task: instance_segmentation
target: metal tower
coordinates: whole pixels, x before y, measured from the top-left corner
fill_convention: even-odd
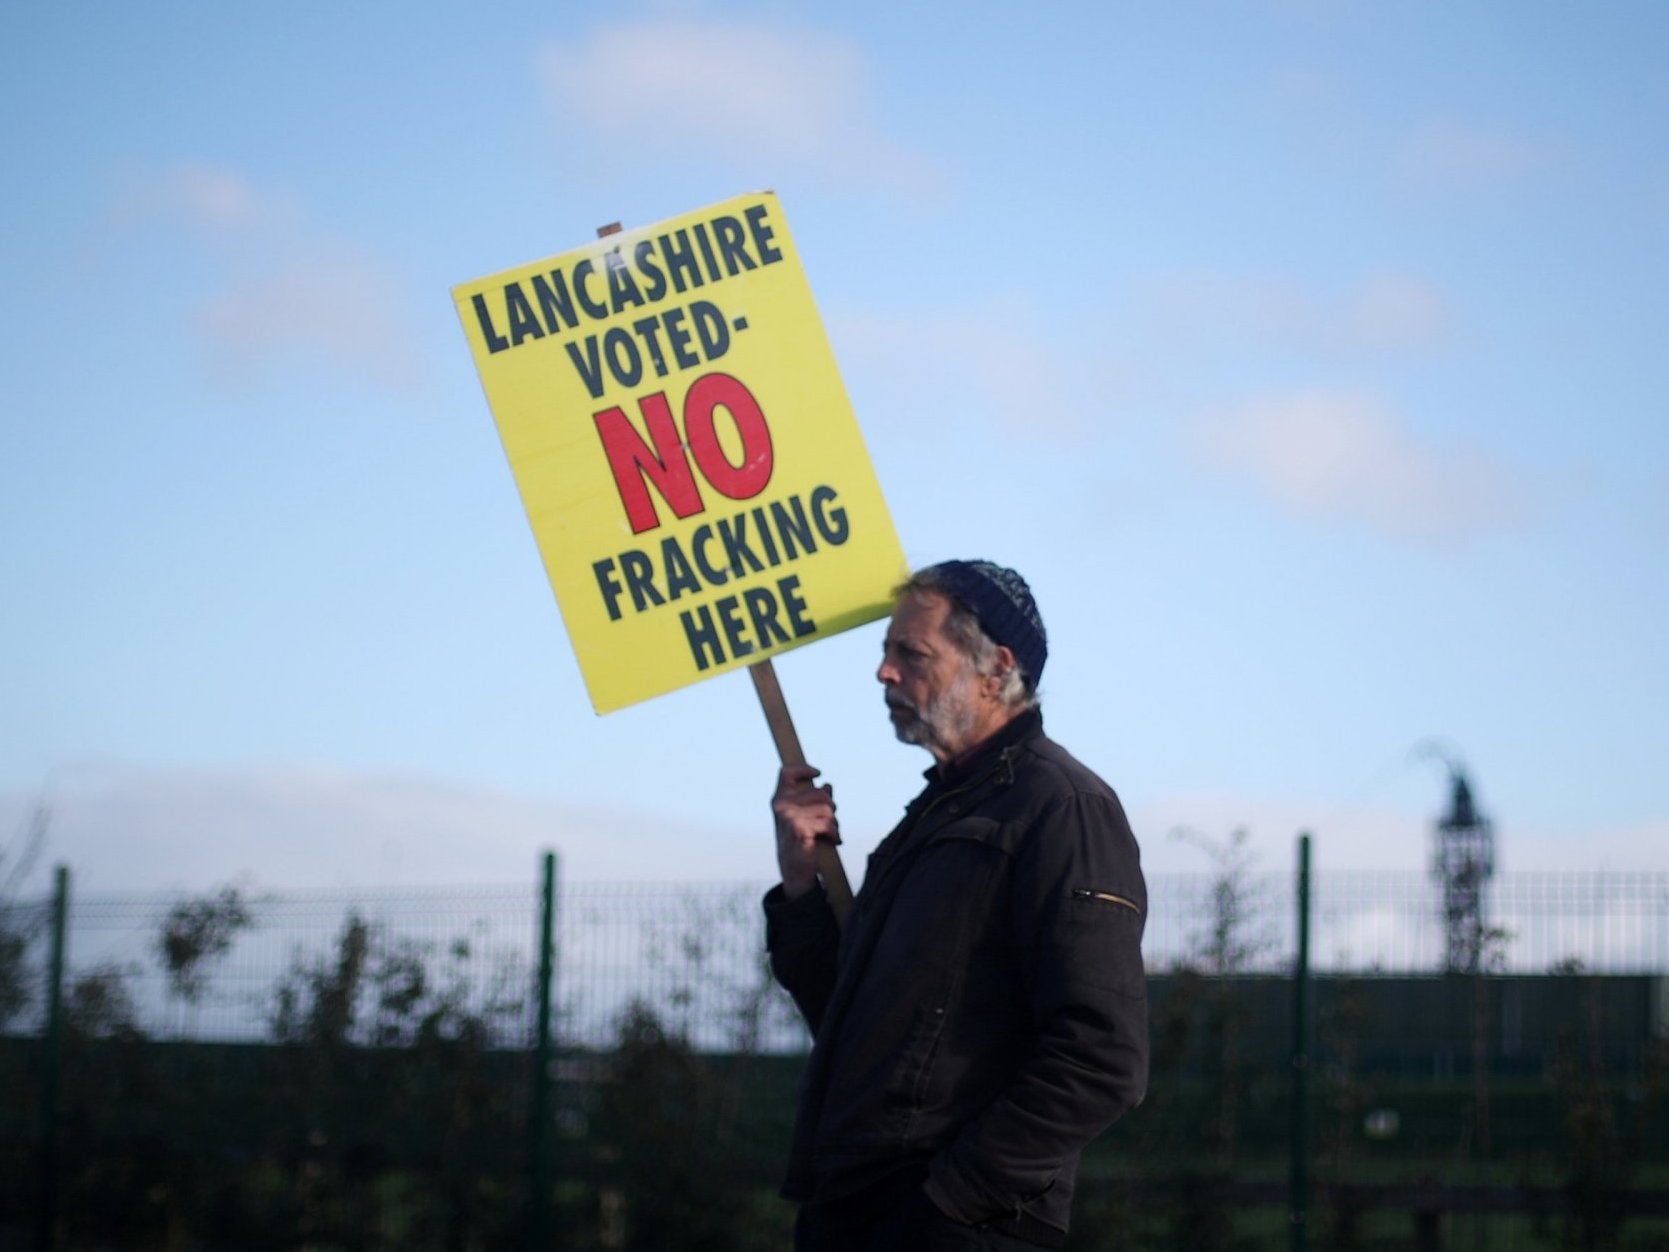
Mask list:
[[[1483,962],[1487,930],[1485,890],[1495,871],[1493,824],[1477,810],[1463,765],[1450,755],[1437,749],[1449,770],[1452,786],[1449,811],[1435,824],[1432,874],[1442,884],[1445,939],[1444,969],[1449,972],[1478,973]]]

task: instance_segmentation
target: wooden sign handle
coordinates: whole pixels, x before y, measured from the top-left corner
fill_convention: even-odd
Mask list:
[[[771,663],[769,659],[750,665],[750,672],[782,764],[804,765],[806,761]],[[843,927],[852,905],[852,893],[836,846],[831,840],[819,839],[816,849],[817,868],[838,923]],[[600,239],[622,231],[621,223],[615,222],[596,228]]]
[[[749,666],[749,670],[782,764],[787,765],[804,765],[806,761],[771,661],[767,659]],[[835,844],[829,839],[819,839],[816,846],[817,869],[838,922],[843,928],[852,905],[852,892]]]

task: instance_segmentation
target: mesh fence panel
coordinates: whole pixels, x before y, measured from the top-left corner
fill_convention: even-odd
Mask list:
[[[250,1042],[272,1038],[283,990],[327,978],[340,959],[350,922],[362,923],[380,968],[421,964],[431,997],[447,992],[458,1006],[491,1020],[498,1045],[519,1048],[531,1042],[539,912],[536,886],[305,893],[251,892],[241,898],[248,918],[222,953],[206,955],[194,995],[171,975],[160,936],[189,898],[173,894],[72,896],[67,923],[67,985],[103,989],[106,1009],[123,1010],[151,1038]],[[769,979],[762,950],[761,883],[697,886],[633,883],[564,884],[557,899],[555,1002],[558,1043],[570,1047],[607,1047],[627,1006],[642,1000],[678,1033],[705,1050],[804,1048],[807,1038],[790,1004]],[[1584,872],[1502,875],[1486,894],[1486,920],[1495,935],[1490,967],[1505,974],[1573,970],[1617,974],[1661,973],[1669,968],[1669,874]],[[1246,973],[1289,974],[1296,945],[1295,885],[1285,874],[1240,875],[1226,898],[1224,878],[1205,873],[1153,875],[1145,950],[1150,972],[1189,967]],[[1353,872],[1318,875],[1312,888],[1311,965],[1321,973],[1423,974],[1440,971],[1445,950],[1440,889],[1424,875]],[[0,1030],[31,1035],[42,1029],[50,902],[30,899],[0,908],[0,938],[15,958],[0,964]],[[362,1020],[376,1019],[376,1005],[364,1004]]]
[[[1669,971],[1669,873],[1541,872],[1499,876],[1484,893],[1483,925],[1495,936],[1488,945],[1489,968],[1502,973],[1535,974],[1573,967],[1596,973],[1641,974]],[[1315,875],[1311,892],[1311,963],[1318,972],[1425,974],[1441,971],[1446,950],[1441,887],[1422,874],[1354,871]],[[1221,879],[1204,874],[1155,875],[1150,881],[1150,912],[1143,953],[1151,970],[1201,963],[1222,923]],[[1286,874],[1245,875],[1236,885],[1238,903],[1229,944],[1240,958],[1233,966],[1245,972],[1290,973],[1296,949],[1296,887]]]

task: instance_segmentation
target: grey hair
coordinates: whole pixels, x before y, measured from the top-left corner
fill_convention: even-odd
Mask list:
[[[933,568],[929,567],[914,573],[892,591],[895,603],[907,596],[929,594],[944,597],[950,609],[943,626],[944,632],[968,659],[976,674],[983,677],[993,675],[997,665],[998,644],[986,633],[972,609],[951,591]],[[1017,660],[1003,676],[996,695],[1000,703],[1016,714],[1039,705],[1036,690],[1029,690]]]

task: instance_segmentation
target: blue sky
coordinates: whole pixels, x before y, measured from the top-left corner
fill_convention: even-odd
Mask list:
[[[1244,826],[1268,867],[1288,865],[1296,831],[1313,830],[1320,867],[1421,868],[1444,792],[1442,768],[1413,749],[1435,737],[1465,761],[1497,829],[1503,869],[1669,868],[1669,352],[1668,9],[1656,4],[1266,2],[1232,5],[623,4],[603,10],[540,5],[8,6],[0,16],[4,432],[0,461],[0,836],[12,855],[36,806],[51,810],[47,862],[68,861],[85,889],[203,888],[241,874],[267,887],[519,880],[555,845],[571,878],[768,878],[772,749],[746,677],[727,676],[600,719],[591,712],[449,297],[453,285],[583,244],[607,221],[645,224],[761,187],[779,192],[902,540],[913,563],[983,554],[1030,577],[1052,634],[1044,701],[1051,730],[1121,791],[1155,870],[1204,867],[1178,827],[1219,839]],[[803,743],[838,788],[852,874],[915,788],[926,757],[891,740],[872,675],[882,628],[873,624],[778,662]]]

